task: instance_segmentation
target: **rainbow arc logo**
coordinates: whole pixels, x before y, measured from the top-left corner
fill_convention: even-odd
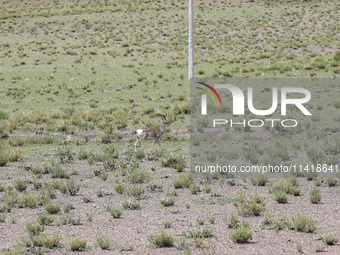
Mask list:
[[[222,102],[220,97],[216,90],[211,86],[202,82],[197,82],[197,83],[202,85],[210,89],[217,97],[218,98],[221,105],[222,107]],[[216,100],[215,99],[209,90],[199,87],[196,87],[196,89],[200,89],[206,92],[213,100],[216,106],[217,106]]]

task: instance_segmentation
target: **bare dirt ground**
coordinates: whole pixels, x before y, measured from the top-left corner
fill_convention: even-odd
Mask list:
[[[158,180],[164,185],[162,189],[151,190],[147,188],[146,192],[138,197],[141,204],[141,210],[124,210],[120,219],[114,219],[108,211],[109,207],[122,207],[122,196],[115,191],[115,187],[120,176],[119,171],[115,169],[106,181],[101,181],[93,175],[93,168],[85,162],[77,161],[63,165],[69,169],[76,169],[80,174],[74,178],[82,185],[76,196],[64,195],[57,191],[57,200],[63,203],[69,203],[73,205],[72,216],[80,219],[80,225],[68,224],[59,226],[55,225],[60,214],[54,216],[55,222],[45,228],[45,234],[60,233],[62,236],[62,249],[49,250],[47,254],[67,254],[71,253],[67,246],[68,241],[73,235],[88,240],[89,249],[78,254],[149,254],[179,254],[184,252],[182,247],[178,244],[171,248],[157,248],[148,241],[148,237],[164,228],[162,222],[167,221],[172,222],[172,226],[167,230],[178,239],[196,225],[197,218],[205,221],[203,226],[213,230],[213,237],[207,239],[201,244],[196,244],[193,238],[186,239],[193,254],[272,254],[273,250],[277,254],[297,254],[297,241],[302,244],[304,254],[314,254],[316,245],[321,242],[321,238],[331,234],[340,235],[340,226],[339,213],[340,209],[339,196],[339,187],[329,187],[324,183],[320,187],[322,199],[320,204],[311,204],[309,195],[315,186],[314,181],[309,181],[305,178],[298,178],[301,196],[289,196],[288,204],[279,204],[275,202],[272,194],[267,187],[257,187],[252,185],[249,180],[240,180],[226,179],[223,183],[218,180],[212,180],[212,189],[210,193],[206,192],[201,184],[201,192],[194,196],[189,189],[177,189],[174,206],[165,207],[159,202],[166,197],[168,193],[174,191],[171,181],[175,176],[175,170],[171,168],[161,167],[158,161],[150,161],[145,158],[141,161],[140,167],[151,170],[153,179]],[[237,214],[237,210],[233,204],[236,200],[237,194],[240,189],[252,195],[256,193],[265,198],[266,212],[285,215],[305,214],[314,217],[318,223],[316,231],[312,233],[302,233],[291,230],[284,230],[276,231],[268,227],[262,227],[263,217],[250,216],[245,218],[250,224],[253,230],[253,237],[247,244],[236,244],[232,242],[230,236],[234,229],[229,228],[228,224],[231,215]],[[35,209],[21,208],[13,208],[8,217],[14,217],[17,223],[13,224],[8,220],[0,225],[1,250],[5,250],[21,242],[22,237],[28,236],[25,226],[28,222],[35,222],[38,214],[46,212],[42,206]],[[8,185],[12,183],[14,178],[26,175],[25,179],[30,179],[21,162],[1,169],[2,177],[7,181],[2,181],[2,185]],[[103,235],[109,238],[112,243],[111,249],[107,251],[101,250],[96,246],[96,239]],[[340,245],[326,246],[326,254],[339,254]],[[105,193],[104,197],[98,197],[95,192],[100,189]],[[90,223],[87,218],[88,213],[93,214],[93,219]],[[90,199],[89,204],[82,201],[84,196]],[[45,175],[42,179],[47,181],[49,177]],[[30,185],[26,192],[31,193]],[[190,209],[186,208],[186,204],[190,204]],[[174,152],[165,149],[166,153]],[[214,222],[209,222],[212,217]],[[207,253],[209,250],[215,253]],[[146,150],[148,156],[150,151]]]

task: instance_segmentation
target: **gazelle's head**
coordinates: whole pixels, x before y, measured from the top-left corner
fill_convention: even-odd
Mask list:
[[[166,122],[166,117],[163,115],[159,115],[161,118],[161,122],[166,125],[168,125],[167,120]]]

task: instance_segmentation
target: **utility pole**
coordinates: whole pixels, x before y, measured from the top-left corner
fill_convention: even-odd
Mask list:
[[[194,11],[193,0],[189,0],[189,60],[188,58],[189,80],[190,80],[194,78]]]

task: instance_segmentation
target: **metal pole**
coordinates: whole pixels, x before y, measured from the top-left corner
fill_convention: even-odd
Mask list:
[[[189,59],[188,63],[189,73],[189,80],[193,79],[194,77],[194,22],[194,15],[193,0],[189,0]]]

